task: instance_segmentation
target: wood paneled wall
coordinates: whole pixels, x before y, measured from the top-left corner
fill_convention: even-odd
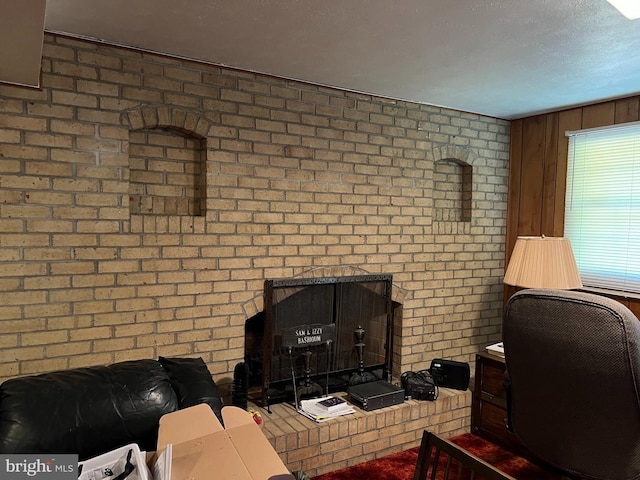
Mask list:
[[[517,236],[562,236],[564,232],[564,219],[568,142],[565,132],[570,131],[636,121],[640,121],[640,95],[631,97],[519,119],[511,122],[510,166],[506,250],[506,260],[507,264]],[[640,315],[640,300],[621,296],[615,298],[629,307],[636,315]],[[505,290],[505,299],[514,293],[514,289],[508,286]]]

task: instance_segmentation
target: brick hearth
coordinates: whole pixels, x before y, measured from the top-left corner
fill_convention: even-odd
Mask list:
[[[442,388],[436,401],[424,401],[410,400],[398,405],[368,412],[356,408],[357,413],[318,424],[297,413],[291,405],[283,403],[272,406],[269,414],[265,408],[252,407],[260,411],[264,421],[264,432],[290,471],[302,470],[312,477],[414,447],[419,445],[423,430],[428,429],[447,438],[470,431],[471,390],[463,391]]]

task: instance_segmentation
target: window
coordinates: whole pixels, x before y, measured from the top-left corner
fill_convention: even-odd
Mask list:
[[[569,144],[565,220],[565,236],[571,240],[582,281],[585,286],[640,293],[640,122],[602,128],[568,132]]]

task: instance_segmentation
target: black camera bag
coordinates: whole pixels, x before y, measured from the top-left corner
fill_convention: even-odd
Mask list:
[[[419,400],[436,400],[439,392],[437,384],[427,369],[416,372],[406,372],[401,375],[401,384],[405,392],[406,397]]]

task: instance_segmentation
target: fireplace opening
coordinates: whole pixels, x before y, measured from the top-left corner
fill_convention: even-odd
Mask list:
[[[349,385],[377,380],[391,380],[393,355],[393,329],[392,275],[359,275],[323,278],[305,278],[266,280],[264,287],[264,310],[247,320],[245,326],[245,362],[249,372],[248,396],[251,400],[264,406],[303,397],[348,390]]]

